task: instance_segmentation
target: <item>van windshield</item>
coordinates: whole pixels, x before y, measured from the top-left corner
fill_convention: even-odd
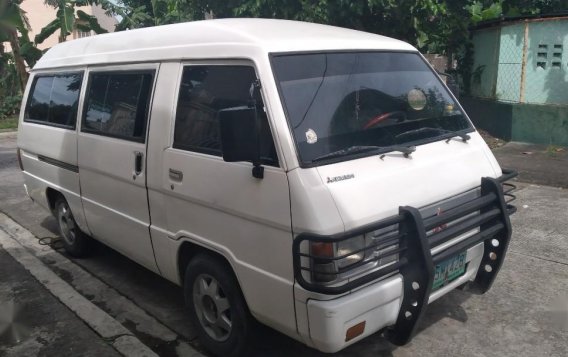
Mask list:
[[[382,152],[397,151],[412,146],[460,135],[473,130],[472,126],[433,71],[417,53],[395,52],[354,52],[348,53],[330,52],[331,53],[275,54],[271,59],[283,104],[295,139],[302,166],[313,166],[371,155]]]

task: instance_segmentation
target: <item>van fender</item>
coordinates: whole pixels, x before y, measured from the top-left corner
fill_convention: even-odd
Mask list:
[[[190,233],[182,231],[173,236],[169,237],[177,242],[176,255],[176,265],[178,268],[178,280],[181,286],[183,286],[185,267],[191,258],[195,255],[201,252],[214,254],[219,256],[226,261],[236,278],[240,288],[248,304],[246,294],[242,287],[241,279],[239,276],[239,272],[238,265],[249,265],[238,260],[230,250],[223,246],[209,240],[189,234]],[[182,257],[184,243],[189,243],[200,248],[188,253],[191,255],[187,258]],[[249,268],[253,268],[250,265]]]

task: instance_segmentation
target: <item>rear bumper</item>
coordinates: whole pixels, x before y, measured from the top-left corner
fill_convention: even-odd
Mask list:
[[[516,211],[505,197],[512,197],[510,187],[505,181],[517,176],[515,172],[503,170],[503,176],[496,179],[483,177],[480,188],[481,196],[435,217],[423,219],[418,209],[411,207],[400,207],[400,214],[377,223],[373,229],[399,224],[399,235],[400,256],[398,262],[375,271],[362,277],[347,281],[344,285],[328,287],[317,285],[305,280],[306,274],[311,268],[303,264],[312,257],[300,251],[300,244],[304,241],[341,241],[361,232],[349,232],[342,236],[328,237],[301,235],[294,241],[295,276],[297,281],[305,290],[327,295],[350,293],[337,299],[326,301],[309,300],[307,304],[310,339],[315,347],[326,352],[337,351],[387,326],[385,337],[391,342],[398,345],[404,345],[411,339],[415,329],[428,304],[458,286],[471,281],[469,290],[475,293],[484,293],[490,288],[504,260],[511,234],[509,215]],[[464,275],[436,291],[431,290],[436,265],[466,250],[468,266]],[[346,342],[347,328],[366,320],[364,333]],[[476,231],[456,243],[433,254],[432,250],[478,227]],[[430,234],[431,230],[461,217],[465,217],[461,222]],[[361,287],[382,278],[380,282]],[[473,217],[469,216],[472,212],[480,212]]]

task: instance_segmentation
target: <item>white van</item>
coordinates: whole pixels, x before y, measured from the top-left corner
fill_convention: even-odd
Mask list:
[[[457,287],[468,286],[472,292],[483,293],[490,288],[505,256],[511,233],[509,216],[516,209],[505,200],[510,190],[502,185],[516,174],[501,168],[456,99],[416,49],[406,43],[373,34],[309,23],[258,19],[220,19],[148,28],[67,41],[50,49],[32,70],[22,105],[18,139],[19,155],[29,197],[55,214],[68,252],[79,257],[89,252],[89,241],[95,238],[183,288],[190,317],[204,346],[216,355],[243,355],[250,345],[254,319],[323,352],[336,352],[382,329],[389,342],[406,344],[428,304]]]

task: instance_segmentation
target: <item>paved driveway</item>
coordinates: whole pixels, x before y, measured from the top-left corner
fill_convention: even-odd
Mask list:
[[[500,274],[491,290],[483,296],[474,296],[462,291],[455,291],[431,304],[420,326],[420,332],[409,345],[402,347],[392,346],[378,335],[372,336],[337,354],[337,356],[542,356],[568,356],[568,208],[568,190],[543,186],[521,185],[517,203],[519,211],[513,218],[514,233],[510,249]],[[194,333],[184,317],[183,301],[180,289],[110,249],[99,244],[94,255],[87,259],[67,259],[60,253],[40,245],[32,238],[25,241],[44,263],[86,297],[122,323],[155,351],[164,356],[184,356],[182,345],[189,343],[197,346]],[[28,229],[38,238],[56,235],[54,219],[26,197],[22,185],[22,179],[15,157],[15,135],[0,134],[0,210]],[[261,336],[256,351],[257,356],[323,356],[299,343],[267,328],[261,328]],[[94,293],[92,286],[100,287]]]

